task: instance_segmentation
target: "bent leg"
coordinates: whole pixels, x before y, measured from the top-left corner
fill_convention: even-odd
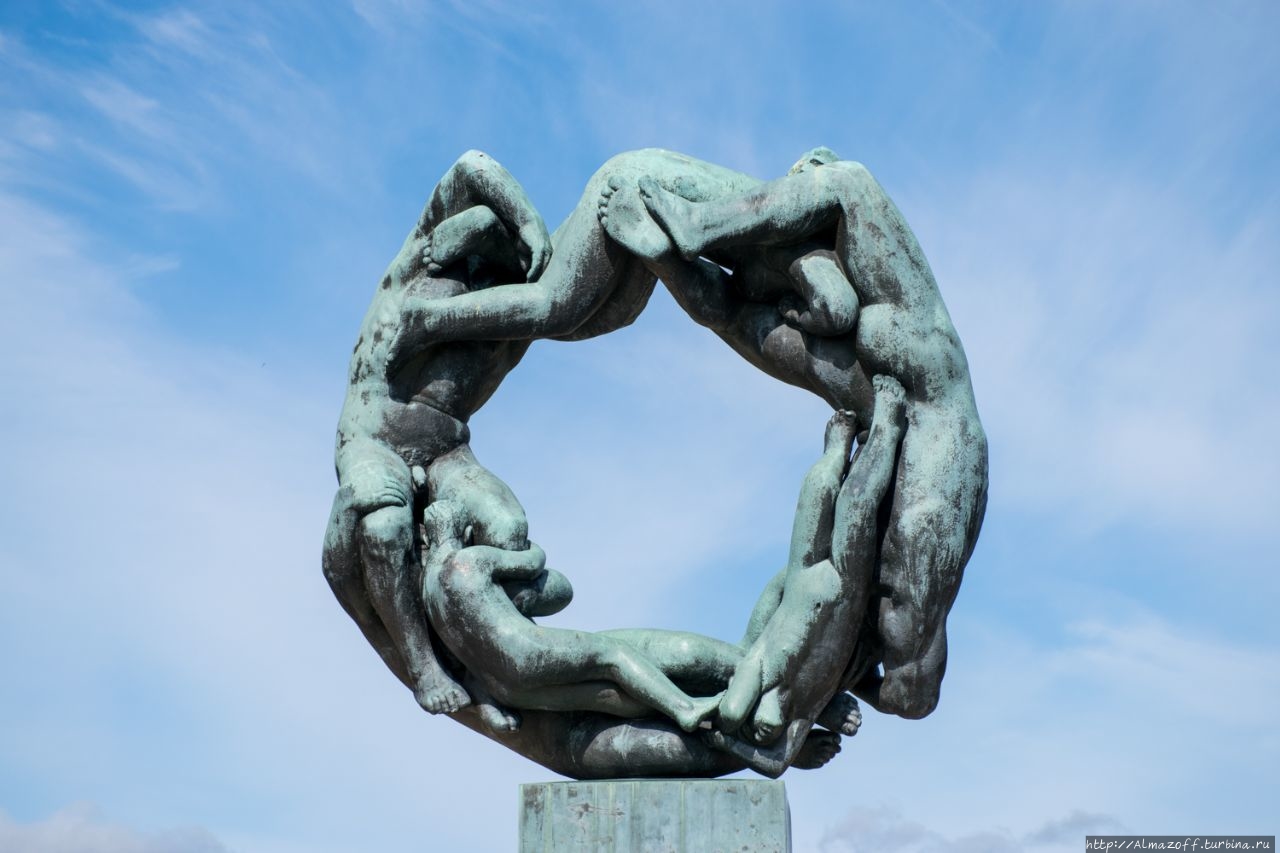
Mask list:
[[[420,591],[420,570],[415,551],[416,524],[413,515],[413,477],[407,464],[388,447],[368,440],[355,440],[344,446],[338,457],[339,482],[351,492],[353,511],[359,515],[354,541],[370,603],[402,662],[411,688],[420,704],[431,713],[457,709],[468,703],[466,692],[443,670],[435,655]]]
[[[743,637],[739,644],[739,648],[748,648],[755,643],[778,608],[781,603],[787,570],[784,566],[769,582],[755,604]]]
[[[366,639],[386,665],[401,682],[412,689],[412,684],[404,661],[375,610],[366,587],[357,544],[357,527],[359,522],[350,487],[340,487],[336,493],[326,533],[322,562],[325,577],[342,607],[357,625]]]
[[[888,376],[878,375],[872,378],[876,395],[868,441],[857,453],[835,503],[833,538],[833,560],[847,588],[850,584],[865,591],[874,565],[878,511],[891,481],[905,425],[905,391],[900,383]]]
[[[855,327],[859,304],[854,288],[840,267],[833,252],[820,250],[806,253],[795,260],[790,266],[788,272],[803,305],[783,310],[783,317],[811,334],[828,337],[836,337],[852,331]]]
[[[634,647],[655,663],[664,674],[683,689],[704,695],[721,692],[743,657],[742,650],[737,646],[709,637],[689,632],[654,629],[616,629],[597,633],[602,636],[618,640]]]
[[[946,663],[947,651],[945,623],[982,524],[987,492],[987,449],[985,436],[975,418],[917,405],[902,444],[899,479],[880,561],[879,633],[883,648],[884,683],[870,678],[860,694],[879,710],[909,718],[924,717],[936,707]]]
[[[500,285],[443,299],[410,302],[411,321],[422,330],[424,337],[437,342],[464,340],[521,340],[569,335],[592,315],[625,277],[635,260],[609,244],[595,214],[596,197],[584,198],[553,237],[555,249],[541,277],[535,282]]]
[[[487,545],[508,550],[524,550],[529,548],[527,519],[523,508],[507,484],[479,463],[468,444],[463,444],[432,461],[427,468],[427,482],[431,502],[447,501],[458,506],[473,528],[474,544]]]
[[[838,224],[836,251],[848,276],[866,301],[917,304],[922,300],[937,301],[937,287],[930,268],[915,237],[899,210],[870,173],[859,163],[840,160],[770,182],[758,190],[706,204],[691,203],[651,182],[641,185],[641,194],[650,210],[686,257],[692,258],[717,248],[736,245],[790,243]]]
[[[464,515],[472,523],[474,543],[514,551],[529,549],[528,524],[524,509],[507,484],[479,463],[468,445],[462,445],[435,459],[427,468],[428,489],[432,501],[448,501],[461,507]],[[551,615],[561,611],[571,602],[573,591],[569,581],[558,571],[546,570],[535,579],[505,581],[502,585],[520,612],[531,617]]]
[[[437,276],[445,268],[472,255],[483,255],[508,268],[515,268],[519,261],[511,236],[494,212],[487,206],[479,205],[467,209],[440,222],[426,235],[423,256],[428,274]]]
[[[428,627],[428,618],[421,601],[420,571],[414,553],[415,525],[411,505],[381,508],[365,516],[360,523],[361,555],[366,571],[366,579],[373,605],[405,662],[416,698],[422,707],[432,713],[455,711],[469,703],[466,691],[446,673],[436,658]]]
[[[516,656],[506,663],[521,676],[520,695],[546,687],[546,693],[540,696],[541,707],[548,707],[559,687],[587,682],[610,681],[615,683],[632,698],[673,719],[686,731],[692,730],[715,710],[719,697],[695,700],[674,684],[651,659],[630,645],[611,637],[534,625],[532,650]]]

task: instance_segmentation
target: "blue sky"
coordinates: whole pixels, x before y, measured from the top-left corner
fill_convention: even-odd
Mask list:
[[[487,150],[519,178],[552,226],[573,208],[589,175],[613,153],[663,146],[770,178],[819,143],[869,165],[918,231],[965,344],[992,448],[991,510],[951,621],[952,656],[940,709],[919,723],[874,715],[826,771],[787,775],[798,850],[926,852],[1078,850],[1085,832],[1277,833],[1280,681],[1278,483],[1280,264],[1280,13],[1269,2],[794,4],[566,3],[553,13],[503,1],[135,4],[69,0],[0,6],[0,390],[9,403],[0,422],[0,648],[0,851],[162,853],[511,849],[517,784],[550,774],[445,720],[427,717],[379,663],[332,598],[319,571],[319,546],[333,486],[331,448],[351,344],[375,284],[442,172],[466,148]],[[551,561],[573,579],[578,598],[557,623],[587,628],[653,624],[736,638],[758,591],[783,559],[797,484],[820,445],[824,406],[755,372],[659,293],[636,325],[594,342],[537,345],[473,422],[476,454],[515,488]]]

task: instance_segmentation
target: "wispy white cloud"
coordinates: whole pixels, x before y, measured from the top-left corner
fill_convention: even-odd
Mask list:
[[[331,431],[338,401],[300,396],[288,380],[231,353],[194,346],[166,334],[131,293],[143,261],[102,247],[78,225],[29,203],[0,195],[0,280],[14,284],[0,289],[0,383],[23,405],[0,425],[0,440],[21,451],[5,455],[0,475],[10,486],[4,508],[7,534],[0,555],[8,593],[0,604],[0,632],[12,649],[21,637],[42,639],[0,663],[7,688],[24,699],[0,706],[0,751],[7,771],[58,802],[84,799],[162,826],[176,822],[209,825],[244,850],[344,850],[403,842],[435,807],[440,825],[458,803],[422,806],[418,793],[439,762],[460,783],[490,771],[510,787],[527,768],[445,720],[430,720],[380,664],[334,601],[319,572],[319,544],[332,488]],[[350,774],[387,784],[351,821],[344,819]],[[436,834],[444,848],[464,844],[463,829],[451,823]],[[293,812],[307,817],[280,830],[278,820]],[[262,804],[276,816],[262,821]]]
[[[1265,507],[1280,504],[1280,455],[1268,452],[1265,436],[1280,420],[1280,393],[1260,376],[1277,353],[1267,320],[1280,312],[1280,297],[1266,284],[1278,259],[1272,243],[1258,238],[1278,221],[1274,210],[1263,208],[1233,233],[1221,234],[1218,225],[1164,192],[1102,169],[1051,178],[1038,173],[985,174],[922,206],[931,254],[970,354],[979,399],[993,442],[994,501],[1043,506],[1090,525],[1125,519],[1164,527],[1194,525],[1197,532],[1266,534],[1272,524]]]
[[[227,853],[228,848],[207,830],[199,828],[173,829],[155,833],[146,833],[105,820],[90,806],[75,806],[56,813],[46,819],[29,823],[18,823],[0,809],[0,849],[24,853]]]
[[[993,829],[952,836],[943,835],[905,816],[894,807],[875,807],[853,807],[842,819],[823,834],[818,850],[828,853],[961,853],[1029,853],[1049,847],[1053,849],[1072,850],[1081,848],[1086,834],[1121,834],[1125,826],[1111,816],[1077,811],[1047,822],[1039,828],[1019,837],[1005,829]]]
[[[1268,770],[1280,754],[1280,730],[1269,711],[1280,699],[1280,649],[1255,641],[1231,641],[1202,626],[1174,624],[1141,607],[1111,605],[1106,618],[1064,628],[1065,641],[1046,641],[997,620],[957,611],[952,617],[952,656],[941,706],[929,719],[912,723],[872,714],[837,759],[865,768],[837,793],[817,774],[788,775],[798,845],[833,850],[892,850],[915,851],[1080,849],[1085,833],[1162,832],[1190,816],[1206,832],[1236,833],[1256,824],[1260,806],[1276,792]]]
[[[163,47],[172,48],[193,56],[203,58],[208,57],[213,50],[211,43],[216,37],[204,20],[191,8],[172,8],[163,10],[151,15],[139,15],[132,19],[139,30],[152,42]]]
[[[30,131],[18,137],[56,164],[56,169],[22,151],[10,151],[15,183],[25,183],[21,172],[37,168],[47,175],[63,172],[63,191],[72,192],[85,181],[83,167],[115,173],[144,197],[166,210],[201,211],[226,201],[228,180],[238,168],[277,170],[331,190],[366,179],[364,154],[345,145],[350,118],[341,113],[324,87],[283,59],[275,48],[269,31],[279,23],[267,14],[230,15],[217,8],[194,6],[138,14],[107,8],[102,12],[133,28],[133,37],[110,43],[74,68],[47,60],[13,36],[0,57],[26,85],[0,100],[0,115]],[[48,105],[58,103],[58,137],[68,144],[50,145]],[[42,114],[45,131],[30,116]],[[77,100],[89,109],[76,109]]]

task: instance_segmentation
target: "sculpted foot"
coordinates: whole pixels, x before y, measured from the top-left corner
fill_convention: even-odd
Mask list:
[[[647,209],[671,238],[681,255],[687,260],[693,260],[701,254],[702,248],[695,240],[692,233],[695,216],[696,205],[662,188],[652,177],[647,176],[640,179],[638,183],[639,193]]]
[[[651,216],[642,201],[636,186],[627,182],[617,175],[609,180],[600,197],[598,213],[600,223],[608,235],[618,243],[641,258],[655,260],[672,252],[675,248],[667,235]]]
[[[853,412],[845,410],[837,410],[828,421],[825,434],[824,445],[826,452],[841,450],[847,459],[852,449],[853,443],[858,431],[857,419]]]
[[[488,207],[476,206],[448,218],[441,222],[427,235],[423,251],[423,258],[429,275],[438,275],[442,270],[473,252],[499,224],[495,214]]]
[[[492,731],[496,733],[511,733],[519,731],[522,721],[520,716],[517,712],[502,707],[493,702],[485,702],[476,706],[483,723]]]
[[[883,418],[885,422],[901,427],[905,425],[905,411],[906,397],[904,387],[895,379],[886,375],[875,375],[872,380],[875,396],[873,420],[878,420]]]
[[[420,706],[432,714],[453,713],[471,704],[471,698],[464,688],[447,675],[441,674],[435,678],[423,677],[419,682],[414,694]]]
[[[860,728],[862,721],[862,714],[858,703],[855,697],[848,693],[839,693],[831,700],[816,720],[817,724],[833,732],[837,732],[845,736],[854,736]]]
[[[690,699],[689,710],[682,710],[677,713],[676,721],[684,731],[691,732],[699,728],[703,722],[715,714],[720,704],[721,694],[710,697],[695,697]]]
[[[827,731],[813,730],[806,739],[791,766],[805,770],[817,769],[825,765],[841,751],[840,735]]]
[[[500,704],[494,697],[483,682],[468,671],[464,676],[464,685],[483,724],[494,734],[513,733],[520,729],[522,719],[519,713]]]
[[[789,765],[780,745],[766,748],[758,746],[728,735],[719,730],[711,729],[700,732],[704,742],[712,748],[729,754],[754,771],[769,778],[777,778],[783,774]]]

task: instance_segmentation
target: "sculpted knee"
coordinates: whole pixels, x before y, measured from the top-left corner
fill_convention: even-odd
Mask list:
[[[929,672],[917,662],[894,670],[887,670],[879,692],[878,711],[889,713],[908,719],[920,719],[930,714],[937,706],[940,696],[941,672]]]
[[[387,507],[368,514],[360,520],[360,535],[366,547],[378,551],[398,551],[411,548],[413,540],[413,531],[411,514],[407,507]]]
[[[643,174],[646,170],[647,163],[651,160],[655,153],[653,149],[638,149],[619,153],[609,158],[597,171],[593,176],[593,179],[606,179],[613,175],[623,172]]]
[[[938,625],[930,635],[927,643],[911,644],[906,648],[886,642],[883,683],[880,688],[878,710],[911,719],[919,719],[931,713],[938,704],[947,658],[946,628]]]

